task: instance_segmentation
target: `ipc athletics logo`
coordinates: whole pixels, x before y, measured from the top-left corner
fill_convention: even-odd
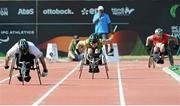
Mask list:
[[[176,11],[179,6],[180,8],[180,4],[176,4],[172,6],[171,5],[170,13],[173,18],[176,18]]]

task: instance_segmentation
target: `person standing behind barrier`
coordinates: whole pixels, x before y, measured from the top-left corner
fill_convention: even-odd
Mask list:
[[[80,53],[78,49],[76,49],[76,46],[80,40],[79,36],[77,35],[75,35],[69,46],[68,57],[70,60],[75,61],[80,61],[81,58]]]
[[[29,68],[34,64],[33,59],[35,58],[39,58],[40,61],[43,67],[42,77],[44,77],[48,75],[48,72],[45,61],[44,62],[44,57],[42,53],[32,42],[28,41],[25,40],[27,39],[20,39],[7,53],[5,59],[5,64],[4,68],[7,69],[9,68],[9,64],[10,58],[16,56],[17,58],[17,65],[21,67],[22,66],[18,63],[23,61],[28,62],[30,62],[30,65],[28,65]],[[28,82],[29,82],[31,78],[30,74],[30,70],[27,70],[25,74],[26,74],[25,77],[25,81]],[[21,74],[17,77],[19,81],[23,81],[22,80],[21,72],[19,73]]]
[[[112,32],[112,27],[110,18],[108,14],[104,12],[104,7],[102,6],[98,6],[97,13],[93,16],[93,20],[92,20],[95,25],[95,33],[98,34],[100,39],[104,40],[108,39],[108,33]],[[111,48],[108,54],[109,55],[113,55],[113,50],[112,43],[110,43],[110,46]],[[106,51],[108,50],[107,48],[107,44],[106,47]]]

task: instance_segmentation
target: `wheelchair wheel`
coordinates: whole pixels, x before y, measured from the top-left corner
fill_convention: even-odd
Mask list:
[[[153,54],[153,49],[155,48],[152,48],[150,52],[150,56],[148,62],[148,66],[150,69],[153,64],[153,68],[155,68],[155,64]]]
[[[83,67],[85,59],[85,55],[83,55],[81,60],[80,63],[80,68],[79,72],[80,70],[79,78],[80,80],[82,73]]]
[[[92,79],[94,79],[95,69],[96,67],[95,60],[94,57],[91,63],[90,63],[92,70]]]
[[[82,55],[82,59],[80,60],[83,60],[83,64],[85,65],[89,65],[89,61],[87,59],[87,55],[88,57],[87,51]]]
[[[174,61],[173,57],[172,52],[169,46],[168,45],[167,51],[168,49],[167,53],[168,51],[168,56],[170,65],[173,66],[174,65]]]
[[[107,79],[109,79],[109,76],[108,71],[109,71],[106,58],[104,54],[103,56],[103,59],[105,67],[106,75],[107,75]]]
[[[12,60],[11,67],[10,67],[9,80],[9,84],[10,86],[11,82],[13,71],[16,60],[15,56]]]
[[[39,63],[37,59],[33,60],[35,61],[37,73],[40,85],[42,85],[41,78],[41,74],[40,70]]]

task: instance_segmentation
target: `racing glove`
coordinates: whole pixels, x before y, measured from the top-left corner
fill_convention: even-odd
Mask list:
[[[4,66],[5,69],[9,69],[9,66]]]
[[[48,74],[48,70],[46,69],[44,69],[42,73],[42,77],[46,77]]]

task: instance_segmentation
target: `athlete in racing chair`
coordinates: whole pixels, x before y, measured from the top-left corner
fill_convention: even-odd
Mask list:
[[[153,53],[154,61],[158,63],[159,64],[163,64],[164,62],[164,58],[166,46],[169,44],[169,40],[172,38],[175,42],[177,46],[178,44],[178,43],[177,39],[173,37],[168,34],[164,33],[162,29],[161,28],[157,28],[156,30],[155,28],[155,33],[152,35],[148,37],[147,38],[146,42],[146,46],[149,50],[151,48],[149,44],[150,44],[151,40],[153,42],[153,46],[154,48]],[[160,55],[159,57],[159,53],[160,51]]]
[[[80,45],[84,47],[85,45],[85,52],[87,53],[87,57],[86,58],[90,59],[94,58],[95,59],[99,59],[100,54],[102,54],[102,52],[103,42],[99,39],[97,34],[93,33],[89,36],[89,38],[83,41],[80,41],[77,46],[77,49]],[[101,62],[103,61],[99,61],[99,63],[98,61],[94,70],[95,73],[98,73],[99,72],[99,68],[98,65],[103,63]],[[92,67],[90,63],[89,66],[89,72],[92,73]]]
[[[10,57],[14,57],[15,55],[16,59],[16,64],[18,67],[22,67],[23,66],[19,63],[24,61],[28,63],[26,67],[27,69],[25,73],[24,81],[29,82],[31,78],[30,74],[30,70],[31,66],[35,65],[34,64],[34,60],[35,58],[39,58],[41,63],[42,63],[43,69],[44,69],[42,73],[42,77],[43,77],[47,76],[48,72],[45,61],[44,60],[43,54],[40,51],[32,42],[28,41],[27,41],[24,39],[20,39],[7,53],[5,59],[5,67],[3,68],[8,69],[9,67],[9,63]],[[19,81],[22,81],[22,75],[20,69],[19,71],[20,75],[17,77]]]

